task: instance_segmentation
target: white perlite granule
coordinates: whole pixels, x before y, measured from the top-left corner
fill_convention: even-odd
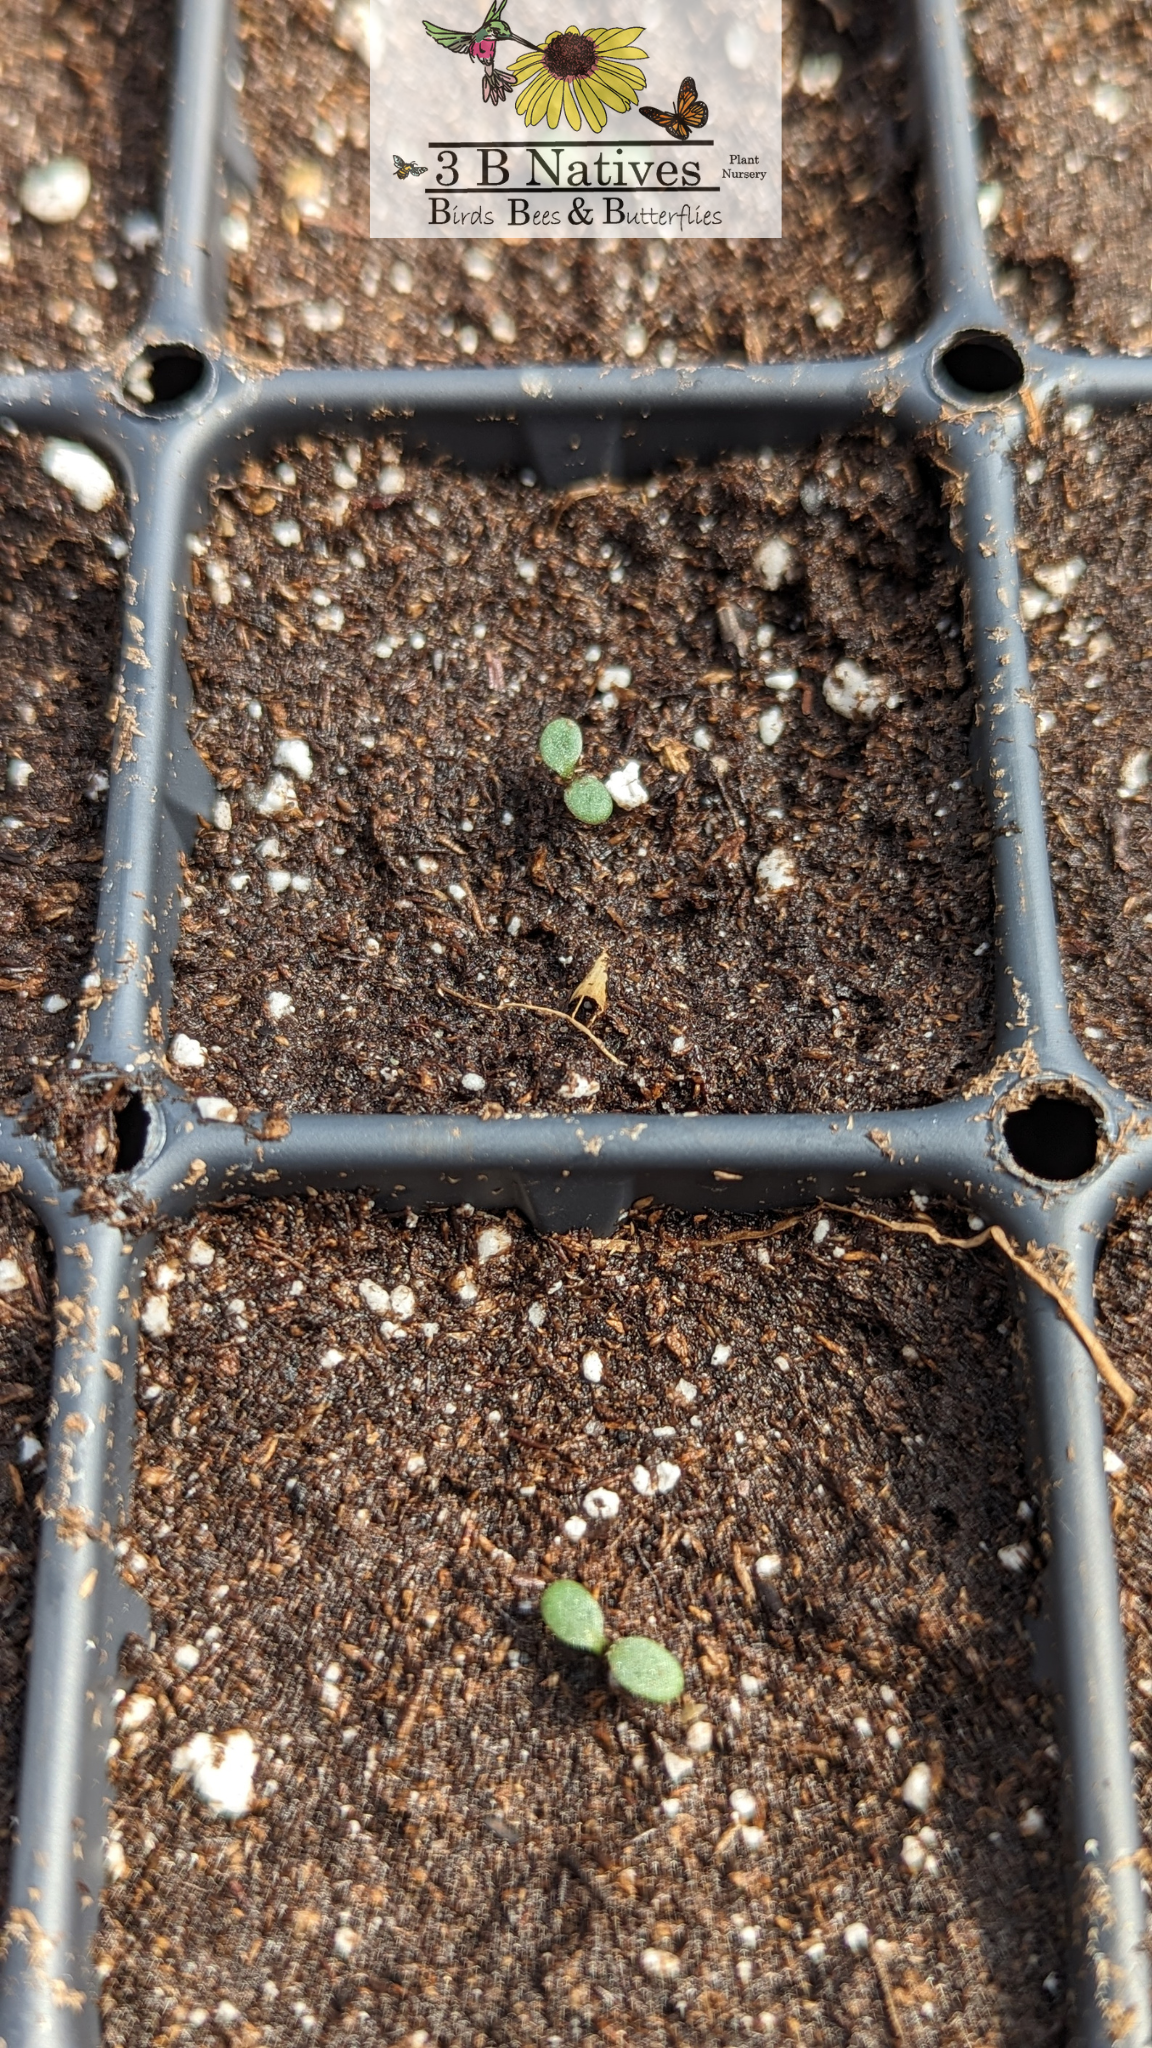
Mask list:
[[[78,157],[64,156],[45,164],[29,168],[25,173],[19,189],[20,204],[24,211],[46,226],[74,221],[83,210],[91,193],[91,178],[87,165]]]
[[[98,512],[116,495],[117,484],[111,470],[94,452],[83,444],[56,438],[48,438],[45,442],[41,455],[40,466],[44,474],[67,491],[88,511]]]
[[[245,1729],[233,1729],[221,1738],[206,1732],[197,1733],[172,1754],[171,1768],[174,1775],[187,1775],[196,1794],[212,1813],[222,1817],[237,1818],[247,1812],[251,1804],[257,1753],[252,1737]]]

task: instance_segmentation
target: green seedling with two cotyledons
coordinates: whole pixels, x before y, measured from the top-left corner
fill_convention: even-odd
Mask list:
[[[613,813],[613,800],[604,783],[594,776],[576,776],[583,753],[583,737],[579,725],[573,720],[561,717],[550,721],[541,732],[538,751],[545,764],[565,786],[564,798],[567,808],[582,823],[594,825],[606,823]]]
[[[659,1643],[644,1637],[622,1637],[609,1646],[602,1609],[592,1594],[578,1582],[561,1578],[548,1585],[541,1597],[540,1612],[547,1629],[569,1647],[604,1657],[616,1685],[640,1698],[656,1704],[668,1704],[679,1698],[684,1689],[684,1675],[678,1660]]]

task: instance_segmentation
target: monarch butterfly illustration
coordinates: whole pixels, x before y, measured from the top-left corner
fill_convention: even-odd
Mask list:
[[[640,106],[639,113],[661,127],[669,134],[682,141],[688,140],[690,131],[707,125],[709,117],[708,106],[698,98],[695,80],[686,76],[679,87],[675,112],[665,112],[652,107]]]
[[[393,152],[393,160],[396,178],[403,180],[411,176],[419,177],[427,174],[428,167],[419,165],[414,162],[407,162]]]

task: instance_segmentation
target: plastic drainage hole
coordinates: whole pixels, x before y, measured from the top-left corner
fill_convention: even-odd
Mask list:
[[[202,385],[208,371],[207,359],[197,350],[182,344],[162,344],[148,348],[130,364],[124,378],[125,394],[146,411],[175,410]]]
[[[1024,380],[1024,366],[1018,351],[1006,337],[992,333],[974,331],[960,336],[941,354],[940,365],[950,382],[962,395],[989,398],[1004,397],[1018,390]]]
[[[128,1096],[122,1106],[113,1112],[117,1143],[117,1172],[129,1172],[139,1165],[144,1157],[149,1129],[149,1116],[142,1097],[135,1093]]]
[[[1004,1120],[1004,1137],[1009,1151],[1019,1167],[1039,1178],[1051,1181],[1072,1181],[1090,1172],[1095,1165],[1099,1132],[1099,1120],[1090,1105],[1064,1094],[1038,1095],[1027,1108],[1010,1113]]]

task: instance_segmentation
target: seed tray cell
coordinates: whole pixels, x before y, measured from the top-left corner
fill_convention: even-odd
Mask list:
[[[348,42],[347,10],[283,9],[246,0],[240,19],[246,70],[243,107],[262,183],[249,211],[240,200],[234,215],[249,243],[232,261],[231,335],[237,348],[263,362],[482,363],[597,359],[683,365],[723,356],[754,363],[787,355],[866,354],[913,330],[924,309],[913,200],[914,147],[907,86],[909,52],[896,21],[854,17],[837,33],[826,10],[809,0],[785,10],[784,75],[784,241],[723,243],[603,242],[365,243],[368,74]],[[839,82],[827,98],[802,89],[803,57],[841,57]]]
[[[1139,1095],[1151,1092],[1149,960],[1152,956],[1152,835],[1149,830],[1147,689],[1152,657],[1144,622],[1152,565],[1149,542],[1148,414],[1086,420],[1074,412],[1056,420],[1042,457],[1030,448],[1021,452],[1022,567],[1028,580],[1027,601],[1035,616],[1029,629],[1041,732],[1040,746],[1061,940],[1074,1020],[1110,1081]]]
[[[123,508],[114,501],[98,513],[86,512],[41,473],[39,436],[0,439],[0,739],[7,767],[0,826],[2,965],[0,969],[0,1086],[8,1113],[18,1112],[36,1069],[44,1074],[62,1059],[75,1030],[95,929],[111,734],[106,715],[118,654],[121,575],[115,551],[125,550]]]
[[[158,292],[135,342],[153,385],[107,358],[82,371],[0,376],[0,412],[22,431],[87,439],[123,476],[135,521],[114,721],[124,746],[113,758],[92,998],[64,1078],[51,1081],[42,1121],[4,1120],[0,1159],[51,1237],[60,1281],[52,1414],[0,2022],[7,2043],[89,2048],[100,2029],[94,1954],[106,1824],[106,1757],[120,1649],[129,1635],[149,1642],[148,1605],[121,1569],[115,1534],[131,1507],[136,1329],[150,1233],[217,1202],[365,1190],[386,1210],[515,1209],[541,1230],[610,1238],[639,1201],[702,1217],[938,1195],[1045,1259],[1090,1319],[1096,1256],[1118,1209],[1152,1185],[1147,1103],[1116,1091],[1073,1033],[1062,974],[1019,585],[1015,452],[1025,434],[1045,438],[1062,407],[1122,413],[1152,399],[1152,368],[1135,357],[1062,355],[1008,324],[985,257],[960,21],[944,0],[914,10],[912,36],[928,310],[919,335],[881,355],[647,369],[586,363],[303,369],[261,377],[222,347],[229,178],[255,175],[239,139],[228,11],[222,0],[198,0],[179,20]],[[475,474],[535,472],[542,495],[674,472],[679,464],[816,446],[884,417],[905,446],[929,429],[963,568],[968,657],[977,700],[973,754],[992,832],[994,1060],[960,1091],[921,1106],[800,1114],[474,1116],[268,1114],[236,1125],[205,1119],[166,1056],[186,862],[220,795],[189,734],[193,698],[183,658],[192,533],[206,526],[213,483],[298,438],[395,439],[400,467],[447,457]],[[1088,1352],[1049,1294],[1022,1280],[1018,1315],[1027,1365],[1027,1457],[1035,1519],[1037,1676],[1052,1693],[1063,1802],[1059,1860],[1070,1890],[1067,1960],[1055,2022],[1079,2048],[1152,2040],[1121,1622],[1098,1377]],[[971,1361],[956,1348],[940,1368],[951,1389],[973,1384]],[[84,1104],[117,1142],[84,1150]],[[1011,1990],[1001,2024],[1019,2024]]]
[[[208,1053],[196,1087],[250,1115],[261,1108],[516,1111],[554,1107],[803,1110],[905,1105],[943,1096],[987,1066],[992,1050],[990,836],[970,762],[973,703],[961,651],[959,568],[930,462],[883,427],[794,458],[763,456],[555,501],[520,482],[395,467],[395,450],[334,444],[247,468],[206,538],[188,643],[200,754],[231,798],[228,831],[200,835],[176,962],[172,1024]],[[574,823],[536,753],[542,725],[560,713],[584,721],[586,767],[605,776],[634,760],[650,800],[594,835]],[[598,957],[610,979],[599,1044],[519,1003],[560,1010]],[[882,714],[854,723],[827,705],[821,686],[845,657],[881,683]],[[296,759],[288,734],[304,741],[291,810],[266,816],[277,761]],[[287,552],[273,537],[289,522],[302,540]],[[763,548],[776,544],[783,566],[763,575]],[[404,489],[382,502],[378,476]]]
[[[1147,1828],[1152,1810],[1152,1772],[1149,1768],[1149,1752],[1152,1747],[1152,1617],[1149,1612],[1149,1579],[1145,1530],[1150,1469],[1147,1428],[1142,1425],[1131,1430],[1122,1446],[1122,1469],[1115,1468],[1112,1482],[1130,1675],[1130,1695],[1137,1791],[1142,1823]],[[1149,1278],[1149,1201],[1145,1198],[1126,1207],[1106,1244],[1097,1281],[1101,1328],[1109,1343],[1125,1345],[1127,1366],[1143,1412],[1152,1383],[1143,1310]]]
[[[1051,1711],[1036,1687],[1026,1635],[1035,1568],[1006,1575],[995,1550],[1026,1538],[1017,1505],[1028,1497],[1010,1286],[996,1266],[835,1216],[774,1238],[731,1243],[724,1224],[644,1208],[608,1242],[538,1236],[512,1217],[502,1251],[482,1258],[492,1219],[455,1213],[406,1222],[342,1195],[201,1215],[158,1243],[149,1276],[165,1280],[171,1334],[143,1342],[136,1498],[127,1564],[150,1603],[157,1643],[134,1654],[112,1785],[119,1879],[107,1892],[99,1941],[108,2039],[131,2048],[196,2005],[268,2016],[266,1982],[319,2019],[332,2010],[388,2039],[419,2023],[436,2039],[540,2040],[605,2019],[622,2040],[726,2038],[765,2009],[818,2044],[840,2041],[845,2010],[867,2035],[886,2026],[873,1962],[844,1944],[846,1927],[899,1928],[891,1975],[911,2044],[971,2038],[1012,2025],[1030,2043],[1057,2039],[1059,1856],[1037,1821],[1059,1798]],[[693,1714],[714,1732],[706,1751],[682,1719],[606,1693],[600,1666],[548,1643],[535,1606],[541,1580],[568,1570],[596,1585],[613,1631],[656,1634],[686,1663]],[[261,1749],[259,1815],[240,1825],[203,1821],[186,1790],[172,1795],[169,1755],[201,1727],[245,1726]],[[412,1288],[414,1316],[388,1339],[358,1291],[362,1280]],[[573,1543],[561,1529],[594,1484],[617,1491],[620,1511]],[[918,1761],[941,1781],[926,1822],[890,1796]],[[636,1961],[650,1946],[678,1957],[676,1979],[649,1981]],[[580,1360],[595,1348],[603,1378],[590,1384]],[[637,1467],[670,1490],[637,1493]],[[775,1579],[754,1576],[763,1555],[780,1559]]]
[[[118,0],[110,8],[88,4],[48,10],[36,0],[15,0],[5,9],[4,120],[0,130],[0,180],[5,208],[0,220],[0,270],[6,295],[3,359],[10,370],[21,364],[42,369],[98,359],[140,319],[150,289],[153,251],[135,228],[131,241],[124,237],[125,220],[156,209],[172,24],[171,0]],[[20,184],[28,166],[74,156],[87,164],[92,192],[79,218],[66,225],[45,226],[20,209]]]
[[[51,1269],[46,1242],[29,1211],[9,1194],[0,1195],[0,1389],[0,1462],[4,1474],[0,1497],[0,1558],[4,1562],[0,1606],[0,1703],[3,1709],[4,1740],[0,1753],[0,1873],[6,1887],[20,1760],[19,1730],[22,1726],[27,1655],[32,1618],[40,1491],[44,1483],[51,1377]]]
[[[997,289],[1005,313],[1046,345],[1146,353],[1152,343],[1152,293],[1145,260],[1150,204],[1142,173],[1152,139],[1152,80],[1149,76],[1147,22],[1128,0],[1110,0],[1103,7],[1077,0],[1057,14],[1029,6],[975,6],[966,15],[975,68],[973,91],[981,122],[985,206],[992,215],[988,243],[998,268]]]

